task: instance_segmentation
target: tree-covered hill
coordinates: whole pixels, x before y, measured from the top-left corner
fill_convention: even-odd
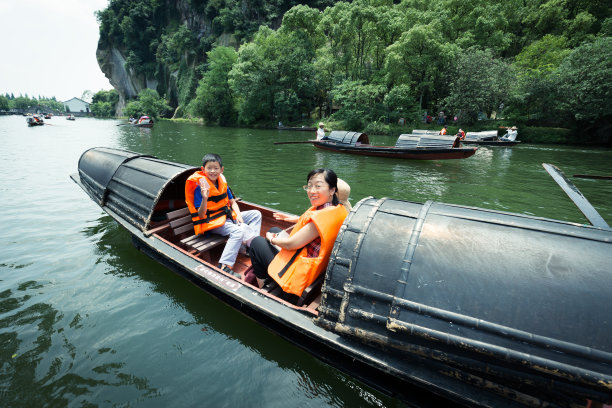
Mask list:
[[[175,116],[196,116],[221,125],[292,122],[330,116],[347,127],[358,131],[405,118],[416,121],[424,115],[442,111],[464,123],[474,123],[479,116],[495,114],[515,121],[575,127],[601,143],[609,133],[612,114],[612,23],[610,2],[602,0],[357,0],[352,2],[314,1],[297,3],[293,1],[181,0],[111,0],[107,9],[99,13],[100,35],[98,54],[100,64],[125,103],[145,88],[153,88],[172,105]]]

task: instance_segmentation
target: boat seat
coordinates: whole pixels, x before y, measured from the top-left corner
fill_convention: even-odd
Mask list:
[[[175,236],[187,235],[186,237],[180,240],[180,243],[192,253],[206,253],[217,246],[225,244],[227,240],[227,237],[211,233],[196,235],[190,213],[187,207],[167,213],[167,217],[169,221],[169,225]]]

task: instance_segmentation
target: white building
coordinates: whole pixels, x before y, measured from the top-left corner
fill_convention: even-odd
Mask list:
[[[66,112],[73,113],[83,112],[84,113],[90,113],[90,104],[78,98],[75,97],[71,99],[63,102]]]

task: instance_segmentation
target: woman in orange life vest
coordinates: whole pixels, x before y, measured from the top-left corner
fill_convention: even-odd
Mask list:
[[[233,272],[232,268],[242,244],[249,245],[255,236],[259,236],[261,224],[261,212],[254,210],[241,212],[223,174],[224,169],[221,157],[216,154],[208,154],[203,157],[203,164],[200,171],[193,173],[187,180],[185,186],[185,199],[193,220],[195,233],[202,234],[209,230],[213,233],[224,236],[229,236],[219,260],[219,268],[237,277],[242,277],[239,273]]]
[[[338,232],[348,213],[346,208],[341,204],[337,196],[338,178],[333,170],[320,168],[312,171],[307,176],[307,185],[304,186],[311,204],[310,208],[298,218],[275,212],[273,216],[277,219],[296,223],[289,235],[280,233],[280,229],[274,228],[266,233],[266,238],[257,237],[252,241],[250,253],[254,274],[260,279],[264,280],[264,285],[279,285],[283,291],[281,297],[290,302],[295,303],[305,290],[325,269]]]

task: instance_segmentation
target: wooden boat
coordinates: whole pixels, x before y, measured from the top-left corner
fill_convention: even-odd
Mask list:
[[[27,116],[26,121],[29,127],[37,126],[41,126],[45,124],[43,118],[37,115],[32,115],[34,116]]]
[[[83,153],[72,179],[112,218],[129,231],[137,248],[233,307],[317,357],[380,390],[417,406],[543,407],[588,407],[594,402],[612,403],[612,273],[612,230],[608,227],[596,227],[528,216],[433,202],[419,203],[368,197],[356,203],[340,230],[321,287],[314,284],[296,306],[215,267],[221,251],[218,238],[193,237],[193,228],[183,200],[185,179],[199,167],[175,163],[132,152],[107,148],[92,148]],[[272,209],[240,201],[242,210],[259,209],[263,216],[262,232],[273,226],[287,227],[272,218]],[[234,270],[244,274],[250,262],[247,257],[240,254]]]
[[[413,135],[403,134],[399,136],[395,146],[381,146],[371,145],[368,137],[365,133],[341,131],[332,131],[327,140],[311,141],[314,146],[323,150],[360,155],[407,159],[416,160],[430,160],[461,159],[469,157],[475,154],[476,148],[465,148],[459,147],[458,137],[451,136],[429,135]]]

